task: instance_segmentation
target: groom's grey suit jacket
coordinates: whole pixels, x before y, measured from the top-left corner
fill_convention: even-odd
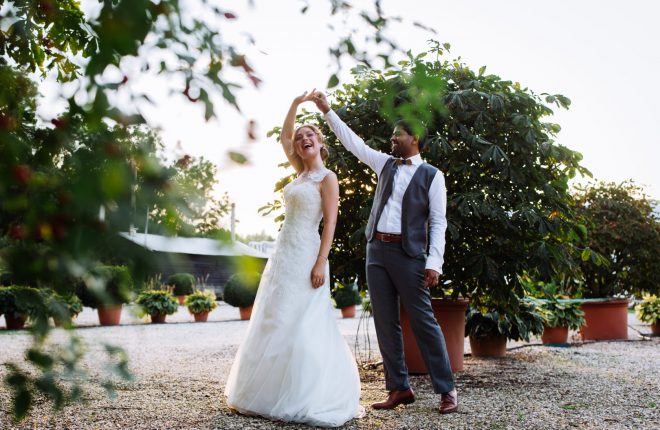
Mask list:
[[[401,212],[401,223],[402,247],[409,256],[416,257],[426,253],[428,245],[429,190],[438,169],[426,163],[422,163],[415,172],[403,196]],[[390,158],[384,166],[380,174],[371,211],[365,232],[368,241],[373,241],[379,219],[392,191],[397,165],[394,158]]]

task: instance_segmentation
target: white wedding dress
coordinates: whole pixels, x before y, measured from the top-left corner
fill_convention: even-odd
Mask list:
[[[325,170],[303,174],[284,188],[285,221],[277,240],[276,252],[269,260],[264,270],[245,338],[237,353],[229,375],[225,391],[228,405],[243,414],[254,414],[277,420],[329,427],[340,426],[349,420],[362,415],[364,410],[359,404],[360,384],[356,363],[346,342],[339,331],[329,291],[329,269],[326,265],[326,283],[316,290],[312,287],[310,277],[320,247],[319,224],[322,217],[320,182],[331,171]]]

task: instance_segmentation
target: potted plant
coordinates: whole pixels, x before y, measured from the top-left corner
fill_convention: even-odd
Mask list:
[[[641,321],[651,325],[652,333],[655,336],[660,335],[660,299],[654,295],[646,295],[642,302],[638,304],[635,308],[638,319]]]
[[[550,345],[562,345],[568,343],[568,330],[578,330],[585,324],[584,313],[580,308],[580,303],[575,301],[565,300],[560,300],[552,298],[540,302],[539,309],[544,319],[544,326],[543,333],[541,337],[543,344]]]
[[[508,339],[518,341],[529,341],[531,335],[540,335],[543,331],[544,320],[534,300],[527,298],[519,299],[513,295],[508,302],[497,302],[487,299],[469,309],[466,318],[466,334],[469,338],[472,353],[472,357],[501,357],[505,355],[506,349],[506,343]]]
[[[167,281],[167,285],[172,286],[173,290],[172,294],[176,297],[180,305],[184,305],[185,300],[186,296],[193,293],[195,284],[195,278],[193,274],[187,273],[176,273],[168,277]]]
[[[56,327],[59,327],[72,324],[72,322],[83,310],[83,305],[81,300],[73,293],[65,294],[60,294],[55,292],[51,292],[47,295],[46,302],[49,315],[51,316]]]
[[[565,282],[552,281],[546,282],[534,279],[527,272],[518,278],[526,293],[538,299],[537,303],[538,309],[544,318],[544,329],[541,337],[543,344],[556,344],[561,345],[567,343],[569,329],[578,330],[585,324],[584,313],[580,308],[582,302],[578,300],[571,300],[565,295],[568,288],[565,283],[570,281],[573,275],[568,272],[562,275]]]
[[[230,305],[239,308],[241,320],[249,320],[251,315],[252,307],[254,303],[261,276],[258,272],[240,272],[231,276],[225,284],[223,294],[223,300]]]
[[[188,295],[185,301],[185,305],[190,313],[193,315],[196,322],[206,322],[208,318],[209,313],[214,310],[217,306],[215,294],[213,291],[196,291],[192,294]]]
[[[332,295],[335,302],[335,306],[341,310],[342,316],[344,318],[353,318],[356,314],[356,305],[362,304],[362,298],[358,290],[357,284],[355,281],[350,288],[338,282],[336,282],[337,287],[333,290]]]
[[[4,315],[7,329],[12,330],[23,329],[28,318],[39,314],[39,303],[42,303],[39,290],[24,286],[11,285],[6,287],[0,287],[0,315]]]
[[[619,184],[602,182],[576,189],[574,210],[584,221],[588,229],[586,241],[587,249],[583,253],[580,263],[582,281],[576,292],[586,299],[582,305],[585,316],[586,324],[581,331],[584,340],[624,339],[628,338],[627,313],[630,295],[657,294],[660,287],[660,265],[657,260],[660,253],[660,226],[653,211],[653,205],[642,189],[630,180]]]
[[[87,279],[79,282],[77,286],[77,295],[81,298],[83,305],[97,309],[100,325],[105,326],[117,325],[120,323],[123,304],[129,303],[132,299],[134,295],[134,283],[127,267],[125,266],[100,266],[91,274],[95,275]]]
[[[145,315],[150,315],[152,323],[164,323],[167,315],[170,315],[176,313],[178,309],[178,304],[175,298],[169,291],[163,290],[151,290],[140,293],[135,303],[141,307],[142,311]]]

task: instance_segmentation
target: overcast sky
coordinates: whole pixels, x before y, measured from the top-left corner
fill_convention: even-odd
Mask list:
[[[631,178],[643,185],[654,198],[660,198],[659,144],[660,90],[657,82],[660,66],[660,28],[656,21],[660,13],[659,3],[651,0],[625,2],[604,0],[506,1],[471,0],[455,1],[387,0],[382,2],[385,13],[402,16],[408,22],[419,21],[436,30],[435,40],[452,44],[450,57],[459,57],[472,68],[487,66],[487,71],[508,80],[516,81],[538,93],[560,93],[572,99],[571,109],[557,112],[553,120],[562,126],[557,142],[585,155],[582,164],[599,180],[620,181]],[[271,219],[257,215],[257,209],[277,196],[272,191],[276,180],[288,172],[275,166],[287,159],[274,139],[266,137],[266,131],[281,123],[293,97],[312,87],[323,88],[333,67],[326,51],[333,35],[326,27],[328,1],[320,2],[305,15],[297,13],[303,3],[297,0],[256,1],[253,9],[245,6],[246,1],[223,1],[223,7],[237,13],[238,19],[223,31],[238,38],[245,32],[254,36],[257,45],[247,49],[250,61],[263,82],[258,90],[247,88],[239,96],[242,114],[225,105],[218,109],[218,118],[205,123],[201,106],[194,106],[164,92],[159,82],[148,79],[132,79],[133,88],[148,89],[158,104],[144,111],[152,125],[160,127],[168,150],[174,155],[185,153],[208,158],[220,167],[218,193],[227,192],[237,207],[238,233],[243,235],[265,231],[274,235],[278,229]],[[426,50],[430,34],[403,24],[393,33],[400,44],[416,53]],[[231,148],[240,149],[250,157],[249,166],[236,166],[227,162],[226,151]],[[250,119],[257,122],[257,141],[248,143],[245,130]],[[354,1],[354,5],[369,5],[369,0]]]

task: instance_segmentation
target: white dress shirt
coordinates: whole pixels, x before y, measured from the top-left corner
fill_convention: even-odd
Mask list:
[[[447,225],[446,216],[446,190],[444,176],[438,169],[429,190],[429,252],[425,267],[442,273],[443,258],[445,245],[445,233]],[[422,157],[418,154],[410,158],[412,165],[401,164],[395,171],[392,193],[385,205],[377,226],[377,231],[384,233],[401,234],[401,222],[402,200],[405,192],[416,170],[423,162]],[[334,111],[331,110],[324,116],[329,126],[346,149],[376,172],[379,178],[383,168],[390,155],[377,151],[370,147],[343,122]]]

